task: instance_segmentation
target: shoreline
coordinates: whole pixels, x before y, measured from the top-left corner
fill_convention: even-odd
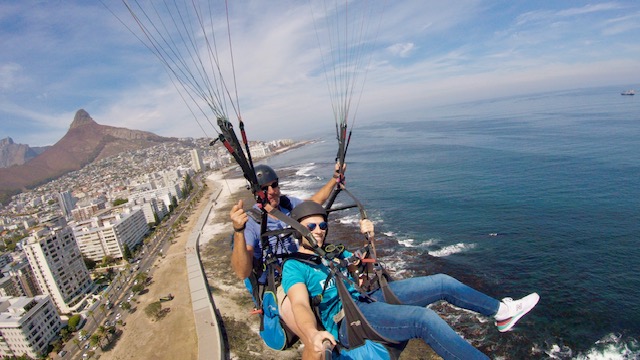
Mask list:
[[[201,231],[199,249],[202,264],[226,347],[229,343],[234,344],[235,333],[241,333],[257,340],[245,342],[244,349],[230,349],[232,359],[299,359],[301,354],[296,349],[278,352],[268,349],[262,349],[262,341],[259,337],[257,317],[248,315],[252,309],[250,297],[242,282],[230,271],[229,248],[230,221],[228,217],[229,210],[242,197],[246,207],[253,205],[253,198],[242,175],[228,169],[214,171],[207,175],[204,181],[207,186],[195,208],[189,212],[187,220],[177,233],[164,257],[158,257],[153,263],[153,281],[146,290],[134,299],[132,311],[124,316],[126,325],[119,328],[112,341],[100,354],[100,358],[120,360],[145,358],[162,359],[198,359],[198,342],[207,339],[198,339],[189,284],[186,259],[189,251],[187,241],[201,214],[212,201],[213,205]],[[159,297],[169,293],[175,294],[175,299],[162,305],[170,310],[165,317],[157,321],[151,321],[144,313],[144,308]],[[288,151],[313,142],[305,141],[285,148],[271,156]],[[212,272],[222,272],[222,276],[213,276]],[[264,357],[269,351],[273,352],[271,357]],[[226,354],[221,354],[219,358],[227,358]],[[282,356],[288,351],[291,356]],[[213,247],[214,252],[208,254]]]
[[[212,200],[214,204],[202,228],[198,249],[220,327],[228,354],[221,354],[220,359],[290,360],[301,358],[302,348],[300,341],[284,351],[276,351],[267,347],[259,336],[259,317],[251,315],[253,301],[242,280],[238,279],[230,268],[230,247],[231,223],[228,215],[231,208],[240,199],[244,199],[245,209],[254,204],[253,194],[246,188],[246,181],[238,172],[217,170],[206,176],[205,181],[207,187],[196,207],[188,216],[188,220],[170,247],[165,259],[159,257],[154,264],[153,282],[148,288],[148,292],[136,299],[136,309],[126,317],[127,326],[122,327],[112,347],[101,354],[102,358],[119,360],[145,358],[164,359],[198,359],[198,342],[207,339],[197,339],[196,324],[189,290],[186,258],[187,240],[200,215]],[[144,313],[144,306],[166,293],[180,294],[173,300],[164,304],[171,309],[166,317],[155,322],[150,321]],[[432,353],[429,347],[421,343],[412,341],[401,356],[401,360],[420,358]],[[288,147],[287,151],[315,142],[309,141],[294,147]]]

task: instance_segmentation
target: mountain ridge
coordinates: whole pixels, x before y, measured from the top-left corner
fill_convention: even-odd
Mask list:
[[[77,170],[95,161],[115,155],[125,151],[146,148],[160,143],[178,140],[174,138],[163,137],[149,132],[98,124],[84,109],[80,109],[76,113],[67,133],[56,143],[24,164],[12,166],[8,168],[0,168],[0,203],[6,203],[10,196],[55,179],[69,172]]]
[[[21,165],[36,157],[40,152],[26,144],[21,144],[15,143],[11,137],[0,139],[0,168],[5,168],[17,165]]]

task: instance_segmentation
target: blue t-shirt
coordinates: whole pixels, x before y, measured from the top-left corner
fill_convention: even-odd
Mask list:
[[[313,264],[305,263],[291,259],[285,262],[283,270],[282,285],[286,294],[293,285],[300,283],[304,284],[312,298],[322,293],[330,271],[328,267],[323,264]],[[322,297],[322,301],[319,305],[319,310],[322,324],[326,331],[330,332],[338,340],[338,327],[333,318],[342,308],[342,304],[339,298],[335,277],[331,277]],[[347,283],[347,289],[351,294],[354,299],[358,299],[360,293]],[[349,251],[344,251],[339,258],[347,258],[352,255]]]
[[[249,217],[244,232],[244,236],[246,244],[253,247],[254,251],[253,257],[257,259],[263,258],[261,236],[261,225],[256,222],[253,218]],[[274,235],[269,238],[270,249],[273,254],[280,254],[295,253],[298,249],[298,243],[293,237],[289,236],[280,240]],[[290,227],[285,223],[267,215],[267,230],[270,231],[284,229]],[[291,205],[291,209],[303,202],[300,198],[288,197]],[[266,283],[266,272],[259,277],[258,281],[263,284]],[[279,205],[279,210],[288,216],[291,212]],[[256,204],[253,208],[257,208]]]

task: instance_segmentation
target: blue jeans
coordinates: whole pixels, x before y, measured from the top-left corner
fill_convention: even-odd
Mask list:
[[[412,278],[390,282],[389,286],[403,305],[393,305],[385,303],[380,289],[371,295],[377,302],[356,301],[357,305],[374,330],[384,337],[401,342],[416,338],[421,338],[439,355],[444,359],[488,359],[488,357],[475,348],[459,335],[435,312],[426,306],[442,299],[458,307],[474,311],[487,316],[492,316],[497,313],[500,302],[465,285],[459,281],[447,275],[439,274],[430,276]],[[342,321],[339,333],[341,342],[347,343],[346,321]]]

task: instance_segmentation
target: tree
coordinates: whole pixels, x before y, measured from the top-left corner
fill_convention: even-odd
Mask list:
[[[132,256],[131,250],[127,244],[124,244],[123,249],[123,257],[125,261],[128,261]]]
[[[111,341],[110,340],[109,335],[109,331],[110,327],[101,326],[100,325],[96,331],[96,334],[99,336],[101,344],[102,342],[102,340],[107,339],[107,342]]]
[[[82,318],[81,319],[81,315],[77,314],[75,314],[69,318],[68,325],[71,331],[75,331]]]
[[[171,199],[171,204],[173,207],[173,209],[177,208],[178,204],[178,202],[176,196],[172,196]]]
[[[59,334],[61,339],[66,340],[69,338],[70,332],[69,328],[68,327],[64,327],[60,329],[60,334]]]
[[[194,186],[191,178],[189,174],[186,174],[185,179],[185,198],[192,191],[193,187]]]
[[[123,204],[128,203],[128,199],[127,199],[118,198],[113,201],[113,206],[115,207]]]
[[[92,310],[89,310],[88,313],[89,316],[91,316],[95,324],[96,321],[94,315],[93,317],[94,313]],[[83,329],[81,332],[84,331]]]
[[[157,302],[150,303],[145,309],[145,314],[149,317],[154,320],[157,320],[162,310],[162,306],[160,302],[156,301]]]
[[[101,345],[102,339],[101,335],[98,334],[98,331],[91,336],[89,340],[91,346],[99,346],[102,350],[102,343]]]
[[[121,308],[126,311],[130,310],[132,306],[131,306],[130,302],[127,301],[122,303]]]
[[[143,283],[147,280],[148,276],[149,275],[145,272],[140,272],[142,273],[138,273],[135,277],[135,279],[139,281],[139,283]]]
[[[83,258],[83,260],[88,270],[92,270],[95,269],[96,265],[96,262],[88,257],[82,256]]]
[[[132,286],[131,290],[133,293],[137,293],[141,292],[144,288],[144,285],[140,284],[139,284]]]
[[[106,266],[107,265],[114,263],[115,261],[114,257],[110,255],[105,255],[102,260],[102,264]]]
[[[58,339],[54,341],[50,344],[53,346],[53,351],[57,353],[58,352],[63,348],[62,340]]]

